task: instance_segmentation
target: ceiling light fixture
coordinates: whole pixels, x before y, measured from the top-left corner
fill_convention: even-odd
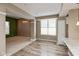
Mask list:
[[[28,23],[28,21],[22,21],[22,23]]]

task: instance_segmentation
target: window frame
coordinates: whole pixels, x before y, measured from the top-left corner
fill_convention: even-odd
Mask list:
[[[5,33],[6,35],[10,35],[10,23],[11,22],[7,21],[5,21]],[[6,32],[7,30],[6,26],[6,22],[8,23],[8,33]]]
[[[55,28],[56,30],[57,26],[57,18],[50,18],[48,19],[47,20],[46,18],[47,22],[47,27],[40,27],[43,28],[47,28],[47,34],[42,34],[42,29],[41,31],[41,35],[51,35],[49,33],[49,28],[53,28],[51,29]],[[49,20],[53,19],[51,20],[55,19],[55,23],[56,21],[55,26],[56,27],[49,27]],[[56,36],[57,34],[56,35],[56,31],[55,29],[55,34],[53,34],[50,36]],[[45,20],[45,19],[43,19],[41,19],[40,23],[42,20]]]

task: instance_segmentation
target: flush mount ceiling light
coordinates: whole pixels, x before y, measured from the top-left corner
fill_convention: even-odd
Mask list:
[[[28,23],[28,21],[22,21],[22,23]]]
[[[78,10],[78,20],[76,24],[78,27],[79,25],[79,8]]]

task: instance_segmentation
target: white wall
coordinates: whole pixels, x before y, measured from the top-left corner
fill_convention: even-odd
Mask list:
[[[65,19],[61,19],[59,20],[58,18],[58,30],[57,34],[58,32],[58,37],[57,44],[62,45],[64,44],[65,36]]]
[[[2,4],[0,4],[0,55],[5,55],[6,51],[6,46],[5,33],[5,6]]]
[[[6,42],[5,37],[5,31],[4,33],[5,29],[5,16],[1,14],[0,15],[0,53],[1,55],[5,55],[6,49],[6,44],[5,46]]]

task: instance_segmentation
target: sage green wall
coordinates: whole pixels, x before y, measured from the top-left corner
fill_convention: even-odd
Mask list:
[[[6,21],[9,21],[10,23],[10,34],[8,35],[5,36],[7,37],[12,37],[17,35],[17,22],[16,18],[8,17],[6,15]]]

